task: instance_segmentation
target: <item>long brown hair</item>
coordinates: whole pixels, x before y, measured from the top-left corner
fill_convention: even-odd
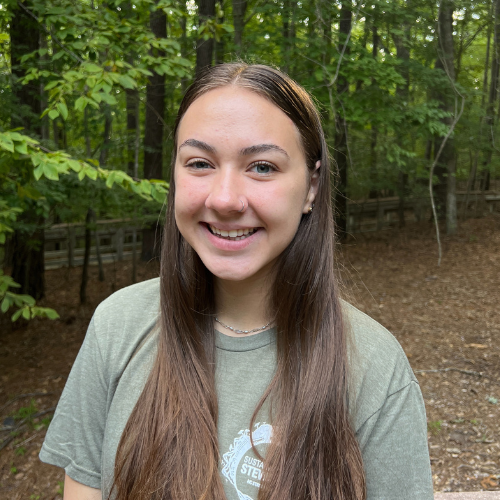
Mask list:
[[[365,500],[365,481],[361,453],[348,417],[348,365],[346,329],[343,324],[334,269],[334,232],[331,203],[329,157],[319,117],[311,98],[305,90],[287,76],[267,66],[238,64],[217,65],[200,76],[188,90],[180,106],[175,127],[176,132],[181,119],[194,100],[212,89],[230,85],[245,87],[270,100],[292,119],[300,133],[308,170],[313,173],[317,160],[321,161],[318,191],[313,212],[303,216],[295,237],[277,261],[275,282],[270,293],[270,301],[275,318],[277,334],[277,369],[274,377],[254,412],[250,424],[252,429],[257,413],[267,398],[273,402],[273,438],[265,456],[263,477],[258,500]],[[213,320],[215,313],[213,277],[177,229],[174,216],[175,191],[174,172],[177,146],[175,142],[168,205],[161,258],[161,311],[157,355],[149,377],[122,435],[116,456],[114,490],[117,500],[220,500],[225,498],[218,467],[220,459],[217,436],[217,397],[215,389],[215,334]]]

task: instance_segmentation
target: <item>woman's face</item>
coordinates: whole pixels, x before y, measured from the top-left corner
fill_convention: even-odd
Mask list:
[[[313,202],[317,189],[317,171],[311,176],[308,171],[299,133],[293,122],[276,106],[266,99],[249,90],[233,85],[209,91],[193,102],[181,120],[177,140],[178,147],[175,168],[175,218],[181,234],[197,253],[210,272],[220,279],[238,281],[267,276],[277,258],[289,244],[296,233],[302,214],[306,213]]]

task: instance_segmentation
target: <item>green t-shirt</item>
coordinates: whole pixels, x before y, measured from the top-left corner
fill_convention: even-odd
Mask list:
[[[101,491],[106,499],[112,482],[115,454],[122,432],[147,378],[155,355],[157,336],[153,331],[159,313],[159,279],[154,279],[120,290],[99,305],[90,324],[86,337],[68,379],[40,453],[41,460],[62,467],[72,479]],[[432,500],[433,494],[427,439],[425,408],[418,383],[400,346],[393,336],[378,323],[345,302],[344,309],[355,348],[352,354],[352,382],[349,411],[362,453],[366,475],[368,500]],[[263,466],[251,450],[249,422],[257,403],[273,376],[276,364],[275,332],[271,329],[249,337],[233,338],[217,332],[216,384],[219,403],[218,433],[221,458],[221,475],[228,500],[256,500]],[[259,453],[263,454],[272,437],[272,425],[264,407],[253,430],[253,438]]]

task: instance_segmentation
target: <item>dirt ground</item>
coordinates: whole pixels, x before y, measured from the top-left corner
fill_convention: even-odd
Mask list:
[[[420,382],[427,409],[429,443],[435,491],[499,490],[500,470],[500,218],[497,214],[481,219],[471,219],[461,225],[458,235],[443,238],[443,262],[437,267],[437,248],[431,224],[409,225],[406,229],[358,235],[344,245],[339,259],[346,298],[392,331],[403,347]],[[47,271],[47,296],[42,305],[57,307],[61,320],[36,320],[13,329],[7,321],[0,324],[0,446],[5,445],[0,452],[0,500],[37,500],[62,499],[63,472],[54,467],[43,464],[37,458],[48,424],[95,307],[109,294],[131,282],[131,262],[105,265],[106,282],[100,283],[97,278],[97,268],[91,268],[87,305],[77,304],[81,268]],[[140,265],[138,280],[156,276],[158,272],[154,264]],[[12,428],[20,425],[13,437]]]

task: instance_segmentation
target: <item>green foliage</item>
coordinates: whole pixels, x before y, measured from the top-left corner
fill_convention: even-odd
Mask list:
[[[22,420],[26,419],[31,422],[34,415],[37,413],[38,409],[36,405],[35,399],[31,399],[29,405],[24,407],[19,408],[19,409],[14,415],[14,419],[17,420]]]
[[[160,180],[135,180],[121,170],[109,170],[101,168],[97,161],[85,161],[72,158],[68,153],[61,151],[51,152],[42,147],[39,142],[16,131],[0,132],[0,184],[6,190],[14,187],[19,202],[25,197],[37,200],[43,197],[37,187],[41,180],[60,181],[60,176],[71,175],[76,176],[80,182],[87,178],[93,181],[103,180],[107,187],[119,186],[126,191],[137,195],[147,201],[164,202],[168,191],[168,183]],[[27,321],[36,317],[52,319],[60,318],[57,312],[50,308],[36,306],[34,299],[28,295],[15,293],[10,289],[20,287],[10,276],[5,275],[0,269],[0,311],[5,314],[12,306],[16,309],[11,318],[15,321],[22,317]],[[12,233],[14,223],[23,210],[23,205],[10,207],[7,200],[0,200],[0,242],[4,244],[7,234]]]
[[[441,431],[443,422],[442,420],[438,420],[436,421],[432,421],[428,422],[428,431],[435,435],[439,434]]]
[[[175,115],[183,93],[194,75],[197,40],[214,38],[218,57],[230,61],[239,57],[248,62],[268,64],[283,69],[312,93],[320,109],[330,151],[335,147],[339,117],[345,118],[349,152],[348,195],[352,198],[401,194],[399,182],[402,175],[408,179],[405,196],[423,197],[434,143],[448,132],[448,122],[457,114],[443,109],[442,96],[454,102],[454,90],[443,70],[436,69],[438,5],[418,0],[413,2],[374,0],[368,4],[353,3],[353,23],[348,42],[339,32],[341,3],[322,0],[311,2],[248,1],[241,48],[234,41],[232,2],[217,3],[217,13],[213,19],[199,19],[195,2],[145,0],[100,2],[57,0],[22,2],[41,27],[40,48],[23,54],[19,84],[44,89],[40,113],[45,132],[13,129],[12,115],[30,113],[18,106],[14,84],[17,77],[11,66],[10,22],[19,10],[18,2],[8,0],[0,11],[0,207],[0,245],[5,243],[14,230],[34,230],[22,216],[31,209],[49,225],[55,222],[82,222],[90,205],[100,217],[133,218],[141,223],[157,218],[168,192],[168,183],[160,180],[142,180],[144,153],[143,137],[146,109],[146,85],[153,72],[165,76],[165,152],[163,160],[164,179],[168,175]],[[457,158],[457,179],[467,180],[474,161],[478,166],[477,179],[486,172],[500,173],[499,151],[490,138],[498,136],[498,121],[487,129],[485,122],[488,89],[483,90],[487,38],[492,22],[488,1],[466,0],[455,4],[454,27],[456,87],[467,98],[465,111],[454,133]],[[16,285],[4,273],[0,274],[0,310],[12,312],[12,318],[57,317],[51,309],[38,308],[26,295],[16,294]],[[140,129],[137,178],[133,178],[130,151],[136,140],[126,124],[132,98],[138,100]],[[168,21],[167,38],[157,38],[150,29],[150,16],[157,9],[166,14]],[[111,135],[105,139],[106,123],[111,124]],[[340,79],[346,84],[343,90],[338,87]]]

